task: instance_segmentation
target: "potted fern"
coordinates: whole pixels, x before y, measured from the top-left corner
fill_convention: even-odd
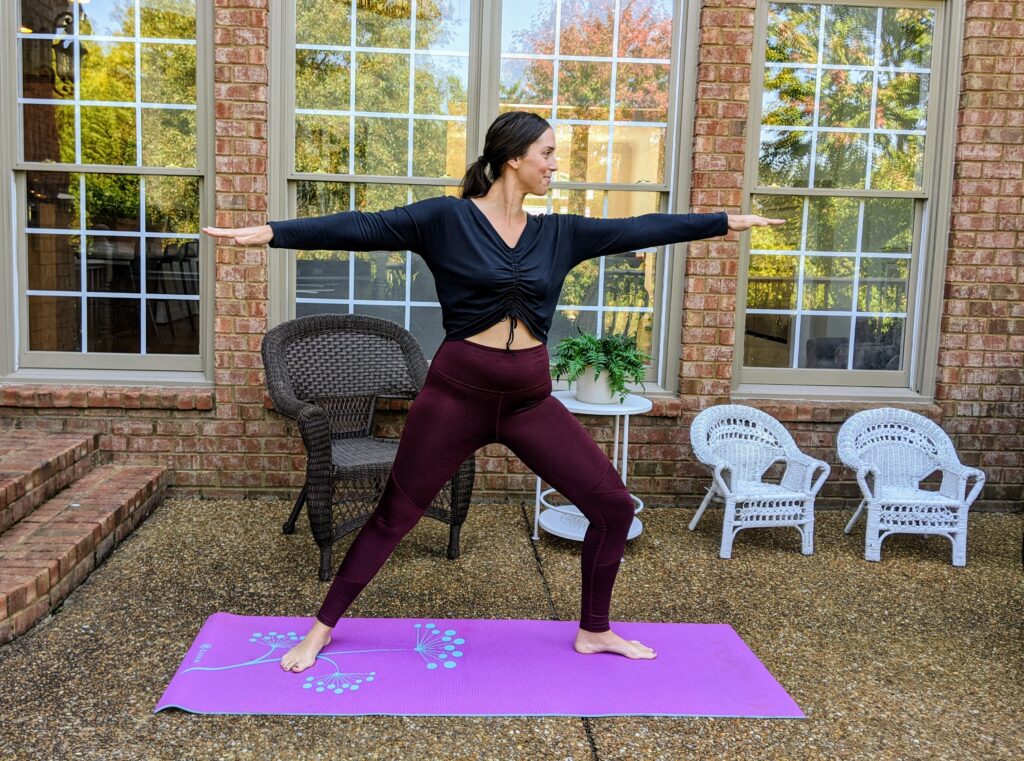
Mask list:
[[[561,340],[556,347],[554,362],[551,369],[552,377],[559,381],[563,376],[570,382],[577,381],[575,396],[579,401],[597,404],[623,403],[628,393],[626,386],[627,381],[643,385],[646,363],[652,358],[638,349],[635,339],[624,335],[598,337],[583,332],[577,328],[578,334]]]

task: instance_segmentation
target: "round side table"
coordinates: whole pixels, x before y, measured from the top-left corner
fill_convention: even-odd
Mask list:
[[[627,480],[629,421],[631,415],[646,413],[652,409],[652,401],[639,395],[629,394],[623,403],[605,404],[592,404],[578,401],[571,390],[553,391],[553,396],[574,414],[613,416],[615,420],[613,464],[625,485]],[[542,489],[542,479],[537,475],[536,482],[535,516],[533,540],[539,540],[538,528],[542,528],[549,533],[562,538],[581,541],[588,526],[588,521],[574,504],[554,504],[547,498],[558,490],[552,488]],[[634,516],[627,538],[632,539],[641,534],[643,529],[641,521]],[[637,506],[635,512],[639,513],[645,507],[640,497],[630,494]],[[620,417],[622,421],[621,430],[621,451],[620,446]]]

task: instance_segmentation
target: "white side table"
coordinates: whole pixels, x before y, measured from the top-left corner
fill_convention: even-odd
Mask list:
[[[613,464],[625,485],[627,478],[629,419],[631,415],[646,413],[652,409],[652,402],[645,397],[629,394],[622,404],[592,404],[578,401],[571,390],[559,390],[551,394],[574,414],[613,416],[615,421]],[[547,499],[557,490],[553,488],[542,489],[542,478],[536,477],[535,518],[533,540],[539,540],[538,528],[542,528],[547,532],[562,538],[581,541],[588,526],[588,521],[576,506],[571,504],[554,504]],[[641,534],[643,529],[641,521],[634,516],[627,538],[632,539]],[[637,506],[635,512],[639,513],[645,507],[640,497],[630,494]],[[623,421],[620,459],[620,417]]]

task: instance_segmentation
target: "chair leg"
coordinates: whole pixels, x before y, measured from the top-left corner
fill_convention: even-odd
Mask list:
[[[866,560],[876,562],[880,561],[880,554],[881,544],[879,522],[876,512],[869,510],[868,513],[867,524],[865,536],[865,552],[864,556]]]
[[[803,555],[813,555],[813,544],[814,522],[813,520],[808,520],[800,529],[802,542],[801,551]]]
[[[713,484],[708,490],[705,497],[688,526],[689,531],[693,531],[705,511],[711,502],[717,489]]]
[[[448,548],[447,549],[447,558],[450,560],[456,560],[460,555],[459,541],[461,525],[452,524],[450,527]]]
[[[966,531],[959,531],[952,536],[953,551],[952,558],[952,564],[957,567],[964,567],[966,564]]]
[[[320,549],[320,564],[318,574],[320,581],[326,581],[330,580],[333,574],[332,563],[332,554],[333,546],[327,546]]]
[[[733,542],[738,529],[734,528],[735,514],[735,503],[727,499],[724,512],[723,527],[723,532],[720,550],[720,558],[725,559],[730,559],[731,555]]]
[[[306,500],[307,494],[307,487],[304,485],[298,496],[288,519],[283,525],[283,534],[294,534],[297,519]]]
[[[853,516],[844,529],[844,534],[849,534],[859,518],[866,504],[866,500],[862,500],[855,512]]]

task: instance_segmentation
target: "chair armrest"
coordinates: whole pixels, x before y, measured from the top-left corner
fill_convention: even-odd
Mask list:
[[[329,417],[323,409],[311,403],[298,401],[295,408],[296,413],[295,418],[298,425],[300,434],[307,451],[307,461],[311,462],[325,458],[329,464],[331,457],[331,431]]]
[[[867,477],[871,475],[873,487],[877,487],[879,474],[878,470],[875,466],[864,464],[856,469],[856,479],[859,486],[865,499],[873,499],[874,495],[872,492],[872,488],[868,486]]]
[[[825,462],[809,456],[801,452],[786,457],[786,469],[781,482],[784,487],[807,493],[812,497],[816,495],[831,472],[830,466]],[[821,472],[815,480],[815,473]]]
[[[713,467],[713,479],[718,486],[723,496],[727,497],[733,492],[725,476],[726,473],[731,473],[731,467],[727,462],[720,460],[716,460],[710,463]]]
[[[964,465],[959,462],[941,467],[942,479],[939,492],[944,496],[963,502],[968,506],[974,502],[986,482],[986,475],[982,470]],[[967,492],[967,484],[973,478],[974,484],[969,495]]]

